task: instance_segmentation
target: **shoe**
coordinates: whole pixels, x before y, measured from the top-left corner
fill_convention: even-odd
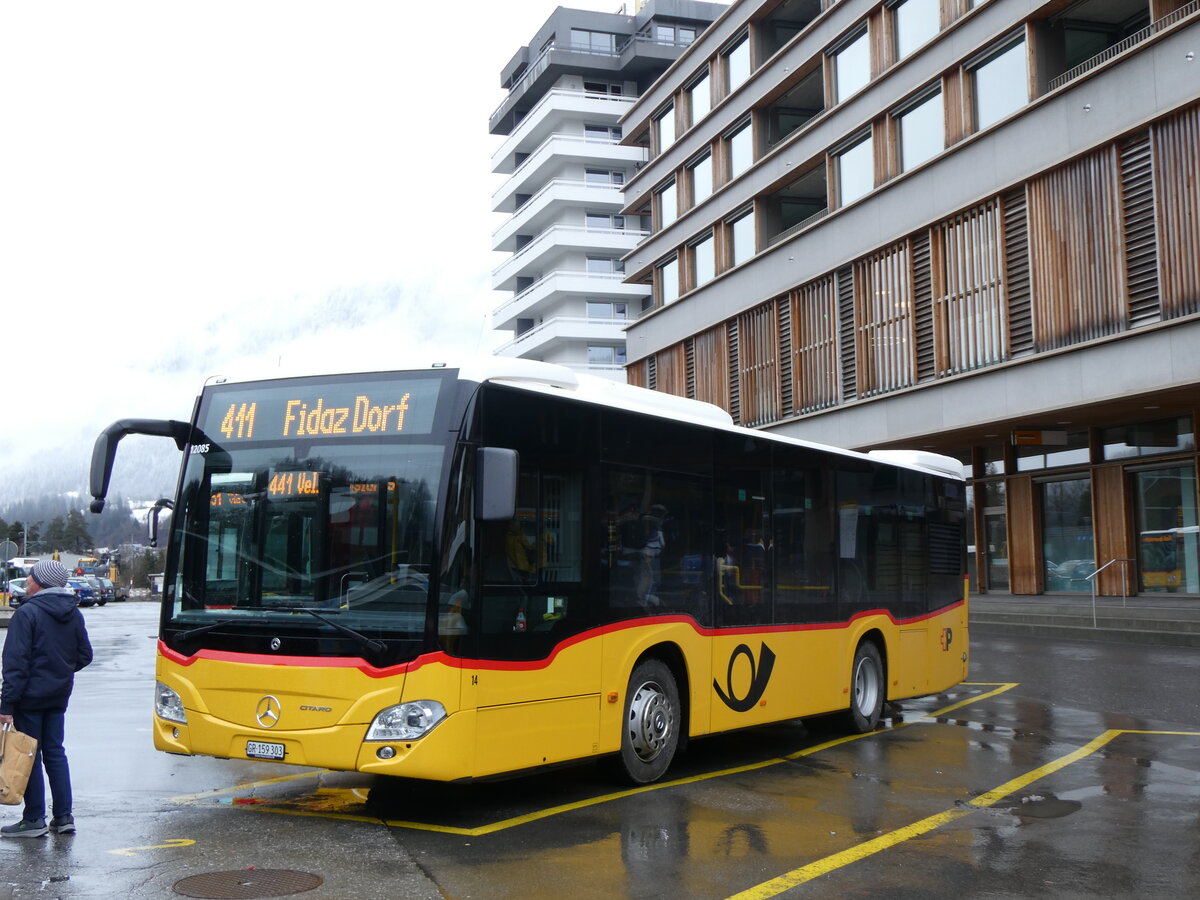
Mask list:
[[[52,818],[49,824],[49,830],[56,834],[72,834],[76,833],[76,827],[72,814],[66,814]]]
[[[12,825],[0,827],[0,836],[15,838],[35,838],[45,836],[48,830],[45,819],[32,821],[21,821]]]

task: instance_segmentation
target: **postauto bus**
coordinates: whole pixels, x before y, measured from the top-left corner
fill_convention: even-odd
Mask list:
[[[583,376],[550,364],[496,358],[457,368],[206,382],[190,421],[121,420],[97,438],[92,467],[93,511],[103,506],[118,441],[127,433],[173,437],[184,457],[170,521],[158,647],[154,742],[164,752],[254,759],[444,781],[483,778],[608,755],[636,784],[658,780],[689,739],[795,717],[838,714],[852,732],[875,729],[885,702],[944,690],[964,679],[968,664],[963,481],[956,461],[921,453],[852,453],[741,428],[715,406]]]

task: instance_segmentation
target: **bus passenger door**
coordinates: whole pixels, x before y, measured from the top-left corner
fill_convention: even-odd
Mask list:
[[[582,591],[582,524],[583,477],[580,471],[537,469],[523,456],[515,518],[507,522],[487,522],[480,525],[480,600],[477,621],[476,660],[464,660],[464,706],[477,708],[476,770],[479,775],[522,769],[584,757],[595,752],[598,732],[600,675],[600,641],[572,639],[590,624]]]

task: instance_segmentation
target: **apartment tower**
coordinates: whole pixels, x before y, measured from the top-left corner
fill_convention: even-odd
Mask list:
[[[649,307],[649,286],[625,281],[622,259],[648,234],[643,216],[623,214],[621,190],[647,158],[644,148],[622,144],[619,120],[632,106],[638,95],[659,77],[727,6],[687,0],[648,0],[634,14],[590,12],[559,7],[502,71],[501,84],[509,93],[490,119],[490,133],[506,137],[492,159],[493,172],[508,176],[493,198],[492,210],[509,215],[493,235],[493,249],[511,254],[493,273],[493,287],[510,294],[492,313],[493,328],[514,334],[496,353],[557,363],[624,382],[625,326]]]

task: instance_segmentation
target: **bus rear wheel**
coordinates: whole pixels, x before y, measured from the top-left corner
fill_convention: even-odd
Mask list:
[[[844,718],[849,730],[855,733],[867,733],[875,730],[881,718],[884,701],[885,689],[882,660],[876,644],[867,639],[858,646],[852,666],[850,693],[850,706]]]
[[[635,784],[647,784],[658,780],[670,765],[678,746],[681,719],[678,689],[670,669],[660,660],[648,659],[638,664],[631,675],[625,703],[620,758],[624,774]]]

